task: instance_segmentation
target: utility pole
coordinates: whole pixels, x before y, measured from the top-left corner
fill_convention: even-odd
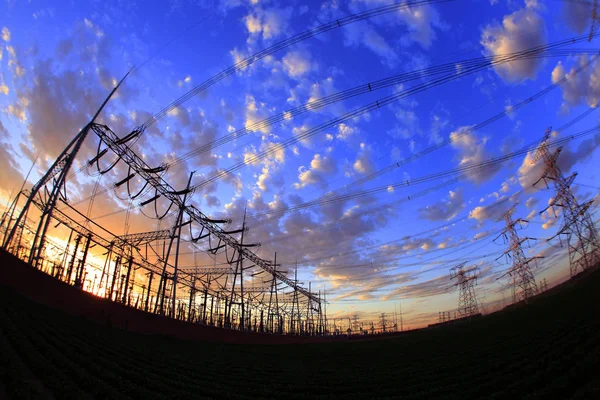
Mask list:
[[[401,297],[399,300],[400,318],[401,332],[403,332],[403,314],[402,310]]]
[[[455,285],[459,287],[460,293],[459,291],[458,312],[460,317],[468,317],[479,313],[478,306],[474,286],[476,285],[479,274],[479,267],[473,267],[465,268],[466,262],[464,262],[450,269],[450,273],[451,279],[457,279],[457,283]]]
[[[579,204],[570,187],[578,173],[565,178],[557,163],[562,147],[560,147],[551,153],[548,147],[548,141],[552,130],[548,127],[542,140],[535,153],[533,163],[543,160],[545,167],[543,174],[534,186],[541,181],[545,182],[552,181],[555,191],[555,195],[546,209],[542,210],[541,214],[549,208],[561,207],[563,219],[562,225],[554,237],[564,235],[567,239],[571,276],[594,267],[600,260],[600,239],[589,210],[594,200]],[[597,5],[595,0],[594,11]],[[596,17],[592,20],[596,23]]]

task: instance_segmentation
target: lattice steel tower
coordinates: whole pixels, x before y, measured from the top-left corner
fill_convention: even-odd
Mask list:
[[[466,262],[464,262],[450,269],[450,273],[451,279],[457,279],[456,286],[459,286],[460,291],[458,305],[458,312],[460,317],[466,317],[478,314],[479,311],[474,286],[476,285],[479,274],[479,267],[473,267],[465,268]]]
[[[535,153],[533,163],[543,160],[546,168],[539,180],[535,182],[534,186],[542,180],[548,185],[548,180],[552,181],[556,194],[547,207],[541,213],[550,208],[561,207],[563,218],[563,224],[554,237],[562,235],[566,235],[569,254],[571,276],[588,269],[600,262],[600,241],[589,210],[593,200],[580,204],[572,193],[570,187],[578,173],[574,173],[566,179],[556,162],[563,147],[560,147],[553,152],[548,149],[548,141],[550,137],[551,129],[549,127]]]
[[[506,227],[501,234],[509,244],[508,249],[503,254],[512,257],[512,268],[507,271],[503,276],[508,275],[512,277],[513,293],[513,302],[517,302],[519,297],[526,301],[531,297],[537,293],[537,286],[529,265],[533,261],[542,257],[537,257],[527,258],[522,248],[522,243],[532,238],[526,237],[521,239],[516,230],[516,226],[528,222],[527,220],[520,218],[513,221],[512,217],[515,207],[514,205],[500,218],[505,221]],[[521,293],[517,292],[520,287]]]
[[[597,31],[599,22],[600,22],[600,17],[598,14],[598,0],[593,0],[591,12],[591,23],[589,35],[588,37],[588,41],[591,41],[592,39],[595,35]]]

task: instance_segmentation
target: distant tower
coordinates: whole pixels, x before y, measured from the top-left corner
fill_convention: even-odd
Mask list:
[[[385,313],[381,313],[380,318],[381,333],[386,333],[386,323],[387,325],[386,315]]]
[[[504,255],[512,256],[512,268],[507,271],[506,276],[507,274],[512,278],[513,290],[513,302],[517,302],[519,297],[526,301],[531,297],[537,293],[537,286],[529,265],[533,261],[540,257],[526,258],[522,247],[522,243],[531,238],[520,238],[516,231],[516,225],[529,222],[520,218],[516,220],[511,219],[514,212],[515,206],[513,205],[502,217],[506,223],[506,227],[501,234],[509,244],[508,248],[504,253]],[[522,291],[518,294],[518,288]]]
[[[457,279],[456,286],[459,286],[460,291],[458,305],[458,312],[460,317],[466,317],[474,315],[478,313],[478,309],[477,300],[474,287],[476,284],[479,273],[479,267],[474,267],[464,268],[467,262],[464,262],[450,269],[450,273],[451,279]]]
[[[557,160],[560,154],[562,146],[551,153],[548,148],[548,142],[552,128],[548,128],[535,154],[533,162],[537,163],[540,159],[544,161],[545,169],[541,177],[534,185],[543,180],[546,184],[548,180],[552,181],[556,192],[555,196],[543,212],[550,208],[560,207],[563,215],[563,223],[555,236],[566,235],[568,247],[571,276],[588,269],[600,262],[600,241],[589,210],[593,201],[588,201],[580,205],[572,192],[570,187],[575,178],[577,173],[565,178],[557,164]]]

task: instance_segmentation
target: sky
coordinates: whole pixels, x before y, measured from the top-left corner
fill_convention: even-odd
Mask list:
[[[511,296],[508,279],[500,278],[510,267],[500,216],[516,203],[514,217],[529,220],[517,232],[534,239],[524,244],[526,256],[545,256],[532,271],[538,282],[545,278],[550,286],[570,276],[565,246],[554,236],[561,224],[560,211],[545,210],[554,193],[542,183],[532,187],[544,170],[533,158],[535,147],[550,126],[553,141],[598,126],[598,114],[595,110],[565,130],[555,131],[597,104],[600,93],[600,65],[593,56],[597,38],[561,48],[561,52],[502,63],[500,56],[590,33],[590,3],[555,0],[458,0],[408,7],[336,28],[282,49],[235,70],[158,120],[129,145],[152,167],[167,163],[166,180],[177,190],[184,189],[191,171],[194,193],[188,201],[210,217],[232,219],[228,229],[239,229],[247,211],[246,243],[261,243],[256,252],[266,260],[275,257],[290,277],[296,268],[302,285],[327,293],[329,317],[356,315],[366,322],[402,307],[405,326],[415,327],[436,321],[439,311],[455,311],[459,295],[448,270],[460,263],[481,269],[476,292],[485,312],[506,305]],[[346,16],[391,3],[385,0],[317,1],[230,0],[112,1],[38,1],[0,0],[0,202],[4,206],[19,189],[32,163],[37,159],[28,184],[34,183],[92,116],[113,87],[128,71],[133,70],[98,119],[122,138],[172,102],[238,62],[291,36]],[[139,207],[140,200],[129,201],[125,187],[113,187],[129,173],[122,163],[101,177],[85,163],[97,154],[98,138],[90,134],[76,161],[67,185],[70,204],[115,234],[142,232],[172,226],[173,212],[157,222],[152,205]],[[565,144],[558,161],[565,175],[579,172],[572,189],[580,201],[594,199],[593,212],[600,202],[600,132],[596,129]],[[196,247],[186,244],[181,263],[188,265],[223,264],[224,256],[208,257],[205,243]],[[362,88],[353,96],[322,107],[315,100],[354,88]],[[506,160],[461,175],[455,170],[500,157]],[[473,68],[474,58],[496,59],[497,65]],[[109,152],[99,164],[106,168],[115,156]],[[141,188],[138,178],[131,180],[131,193]],[[277,118],[272,124],[256,124],[270,117]],[[221,138],[219,146],[205,146]],[[167,207],[158,200],[158,212]]]

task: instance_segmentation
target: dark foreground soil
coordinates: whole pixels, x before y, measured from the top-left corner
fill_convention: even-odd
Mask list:
[[[600,279],[600,270],[579,278],[523,306],[486,316],[467,323],[445,326],[377,340],[271,345],[247,342],[243,344],[214,343],[215,334],[208,335],[210,342],[196,336],[193,341],[168,336],[127,331],[117,324],[110,326],[106,323],[112,309],[104,304],[103,318],[93,318],[96,312],[78,313],[71,308],[57,304],[67,300],[40,302],[40,295],[27,293],[11,284],[9,259],[4,254],[0,287],[0,398],[113,399],[236,398],[240,399],[307,398],[329,399],[420,398],[488,398],[495,399],[520,398],[585,399],[600,398]],[[237,337],[224,335],[225,342],[234,342]],[[73,302],[82,300],[73,292]]]

